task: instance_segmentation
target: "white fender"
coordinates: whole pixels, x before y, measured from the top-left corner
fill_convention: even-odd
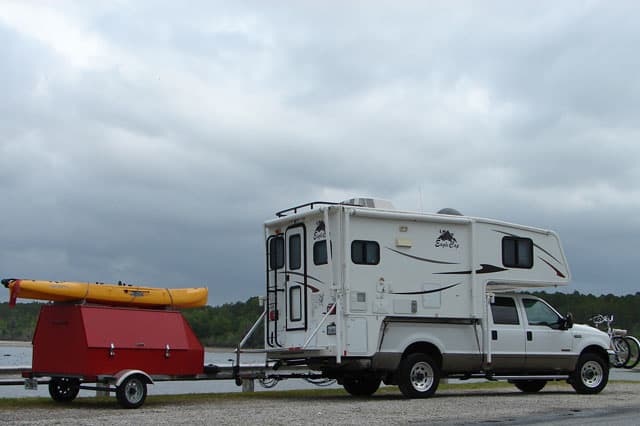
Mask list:
[[[120,386],[124,380],[133,375],[139,374],[145,378],[148,384],[154,384],[153,380],[148,374],[143,371],[139,370],[128,369],[126,370],[122,370],[115,374],[115,387]]]

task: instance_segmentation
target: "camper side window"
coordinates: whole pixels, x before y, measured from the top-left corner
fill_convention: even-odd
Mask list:
[[[380,260],[380,250],[378,242],[372,241],[354,240],[351,245],[351,258],[353,263],[367,265],[377,265]]]
[[[503,265],[507,267],[520,268],[531,268],[533,265],[533,244],[532,240],[528,238],[510,237],[504,237],[502,240],[502,251]]]
[[[514,299],[510,298],[502,297],[496,297],[494,303],[491,304],[491,308],[493,319],[493,324],[498,324],[515,325],[519,324],[519,320],[517,311]]]
[[[284,237],[275,237],[270,240],[269,245],[269,261],[271,270],[275,270],[283,268],[284,264]]]
[[[328,263],[327,246],[326,240],[321,241],[314,242],[313,249],[313,257],[314,265],[323,265]]]

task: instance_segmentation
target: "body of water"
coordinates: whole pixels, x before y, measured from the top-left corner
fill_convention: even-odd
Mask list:
[[[200,381],[182,381],[158,382],[148,387],[149,395],[228,392],[239,392],[243,390],[232,380],[202,380]],[[17,366],[31,366],[32,347],[20,347],[6,346],[0,348],[0,366],[8,367]],[[10,386],[0,386],[0,398],[17,397],[32,397],[36,396],[49,397],[47,385],[39,385],[37,390],[26,390],[23,386],[14,385]],[[268,389],[262,388],[257,380],[255,383],[255,391],[276,390],[305,389],[317,388],[318,387],[301,379],[290,379],[279,382],[274,388]],[[235,354],[231,352],[205,352],[205,364],[213,364],[221,366],[230,366],[235,360]],[[619,369],[612,369],[610,373],[610,380],[625,380],[640,381],[640,368],[631,370]],[[264,363],[265,359],[264,354],[242,354],[241,364],[257,364]],[[82,390],[79,396],[93,396],[96,392]],[[341,385],[333,384],[329,388],[341,388]],[[459,382],[456,380],[450,380],[450,383]]]
[[[201,380],[197,381],[180,381],[158,382],[148,387],[148,395],[227,392],[240,392],[242,388],[236,385],[234,380]],[[4,367],[23,366],[30,366],[32,361],[32,347],[20,347],[6,346],[0,348],[0,366]],[[33,397],[38,396],[49,397],[47,385],[39,385],[37,390],[26,390],[23,386],[13,385],[9,386],[0,386],[0,398],[17,397]],[[255,385],[255,391],[301,389],[308,389],[318,387],[301,379],[289,379],[279,382],[274,388],[264,389],[256,380]],[[205,352],[205,364],[213,364],[221,366],[231,366],[235,361],[235,354],[231,352]],[[265,360],[265,354],[242,354],[241,364],[262,364]],[[80,396],[95,396],[95,391],[81,390]],[[335,384],[329,387],[342,388]]]

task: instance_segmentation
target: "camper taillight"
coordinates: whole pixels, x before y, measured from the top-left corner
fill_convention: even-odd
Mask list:
[[[276,310],[273,310],[269,311],[269,320],[272,321],[277,321],[278,319],[278,311]]]

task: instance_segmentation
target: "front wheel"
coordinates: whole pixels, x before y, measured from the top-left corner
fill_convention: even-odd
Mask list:
[[[534,393],[538,392],[544,388],[547,382],[546,380],[517,380],[512,383],[521,391],[527,393]]]
[[[398,372],[398,385],[403,395],[408,398],[425,398],[433,395],[438,387],[440,378],[440,369],[438,365],[429,355],[420,353],[415,353],[409,355],[402,360]]]
[[[144,402],[147,395],[147,390],[146,381],[141,375],[134,375],[126,378],[116,389],[116,396],[119,403],[123,408],[139,408]]]
[[[602,391],[608,382],[609,369],[608,364],[602,357],[594,353],[585,353],[580,356],[575,370],[570,377],[570,383],[577,393],[582,394],[596,394]]]
[[[359,377],[349,377],[343,379],[343,385],[346,391],[350,394],[354,396],[370,396],[374,394],[378,389],[382,380],[378,377],[372,376],[361,376]]]
[[[52,377],[48,385],[49,393],[52,399],[58,402],[70,402],[76,398],[80,389],[80,382],[77,378],[61,377]]]

